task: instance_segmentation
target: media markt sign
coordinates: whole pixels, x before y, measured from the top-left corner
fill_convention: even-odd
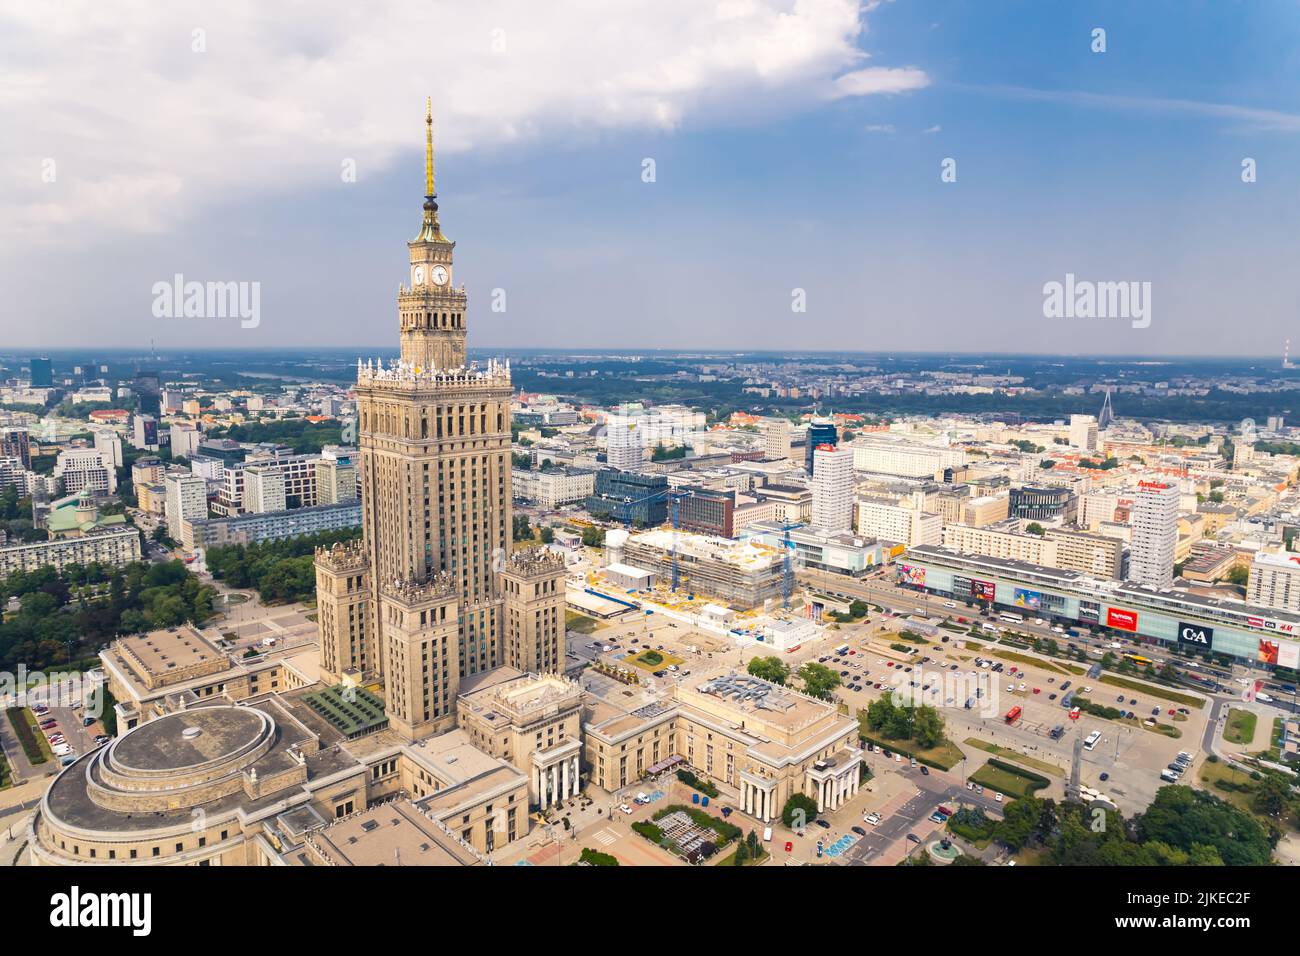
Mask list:
[[[1178,627],[1178,640],[1180,644],[1191,645],[1198,649],[1208,651],[1213,649],[1213,628],[1204,625],[1179,622]]]

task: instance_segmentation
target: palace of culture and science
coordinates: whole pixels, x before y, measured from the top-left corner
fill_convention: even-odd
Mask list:
[[[391,727],[412,739],[455,727],[455,703],[461,679],[504,664],[532,673],[559,673],[564,663],[563,562],[530,550],[511,555],[512,523],[510,402],[512,390],[508,363],[469,364],[466,357],[467,297],[463,286],[454,285],[453,243],[442,231],[436,197],[431,114],[426,117],[426,192],[419,232],[409,243],[409,282],[398,289],[400,360],[386,368],[382,361],[358,362],[357,394],[363,538],[358,544],[321,551],[316,560],[322,668],[328,680],[381,681]]]

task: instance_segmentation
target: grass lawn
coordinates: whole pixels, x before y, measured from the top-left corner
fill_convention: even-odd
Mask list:
[[[1224,739],[1228,742],[1236,744],[1248,744],[1253,740],[1257,726],[1257,716],[1254,712],[1243,709],[1233,709],[1226,724],[1224,731]]]
[[[1205,702],[1203,698],[1190,696],[1170,689],[1125,678],[1117,675],[1105,673],[1098,680],[1103,683],[1144,693],[1189,707],[1202,708]]]
[[[964,743],[1013,762],[1017,762],[1041,772],[1061,777],[1066,775],[1065,769],[1055,764],[1035,758],[1026,756],[1016,751],[973,737],[965,739]]]
[[[996,657],[1011,661],[1018,664],[1038,667],[1050,671],[1055,671],[1062,674],[1075,675],[1086,673],[1086,669],[1064,663],[1003,650],[996,650],[991,653]]]
[[[584,634],[589,634],[595,631],[599,624],[597,620],[582,614],[566,609],[565,614],[566,630]]]
[[[12,774],[3,753],[0,753],[0,790],[5,789],[12,785]]]
[[[664,668],[670,665],[680,665],[684,660],[665,651],[647,649],[636,655],[624,659],[624,663],[630,663],[642,668],[653,671]]]
[[[1199,778],[1205,789],[1229,803],[1251,815],[1266,828],[1278,822],[1255,812],[1251,805],[1254,793],[1258,786],[1257,782],[1250,779],[1249,773],[1241,770],[1235,770],[1225,762],[1221,761],[1216,763],[1204,762],[1201,767]]]
[[[900,754],[906,758],[913,756],[920,762],[945,771],[949,770],[960,762],[966,756],[956,745],[946,739],[937,746],[929,749],[921,749],[911,740],[894,740],[867,730],[865,712],[859,713],[860,734],[865,740]]]
[[[1035,781],[1028,777],[993,766],[986,764],[970,776],[970,780],[1010,797],[1023,797],[1032,795]]]

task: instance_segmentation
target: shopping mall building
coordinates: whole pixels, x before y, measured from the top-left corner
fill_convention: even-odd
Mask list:
[[[1300,615],[1247,604],[1243,601],[1200,596],[1176,588],[1156,589],[1149,586],[1091,578],[1079,572],[1038,566],[1020,561],[959,553],[939,546],[923,545],[911,548],[898,558],[899,581],[959,601],[986,600],[1005,611],[1086,626],[1101,626],[1168,647],[1179,644],[1185,649],[1231,656],[1240,662],[1297,669],[1300,664]]]

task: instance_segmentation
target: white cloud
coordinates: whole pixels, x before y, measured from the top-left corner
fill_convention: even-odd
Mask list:
[[[859,70],[837,77],[830,95],[835,98],[877,94],[890,94],[906,92],[923,88],[929,85],[928,76],[924,71],[916,68],[896,68],[872,67]]]
[[[890,134],[896,133],[895,126],[891,124],[872,124],[866,126],[865,129],[868,132]]]
[[[865,56],[855,45],[866,25],[857,0],[626,0],[614,6],[602,0],[407,3],[391,0],[362,3],[281,4],[242,0],[213,4],[122,0],[113,4],[14,5],[0,13],[0,159],[0,217],[13,240],[67,239],[96,230],[170,233],[206,208],[298,184],[307,189],[339,184],[343,160],[355,159],[359,177],[378,174],[400,153],[419,148],[424,97],[433,94],[439,151],[460,151],[605,129],[668,129],[773,102],[792,110],[830,99],[916,89],[929,82],[921,69],[859,68]],[[54,159],[57,179],[42,181],[42,160]],[[205,52],[192,51],[194,30],[204,30]]]
[[[942,128],[940,125],[936,124],[921,131],[926,134],[933,134],[941,132]]]

